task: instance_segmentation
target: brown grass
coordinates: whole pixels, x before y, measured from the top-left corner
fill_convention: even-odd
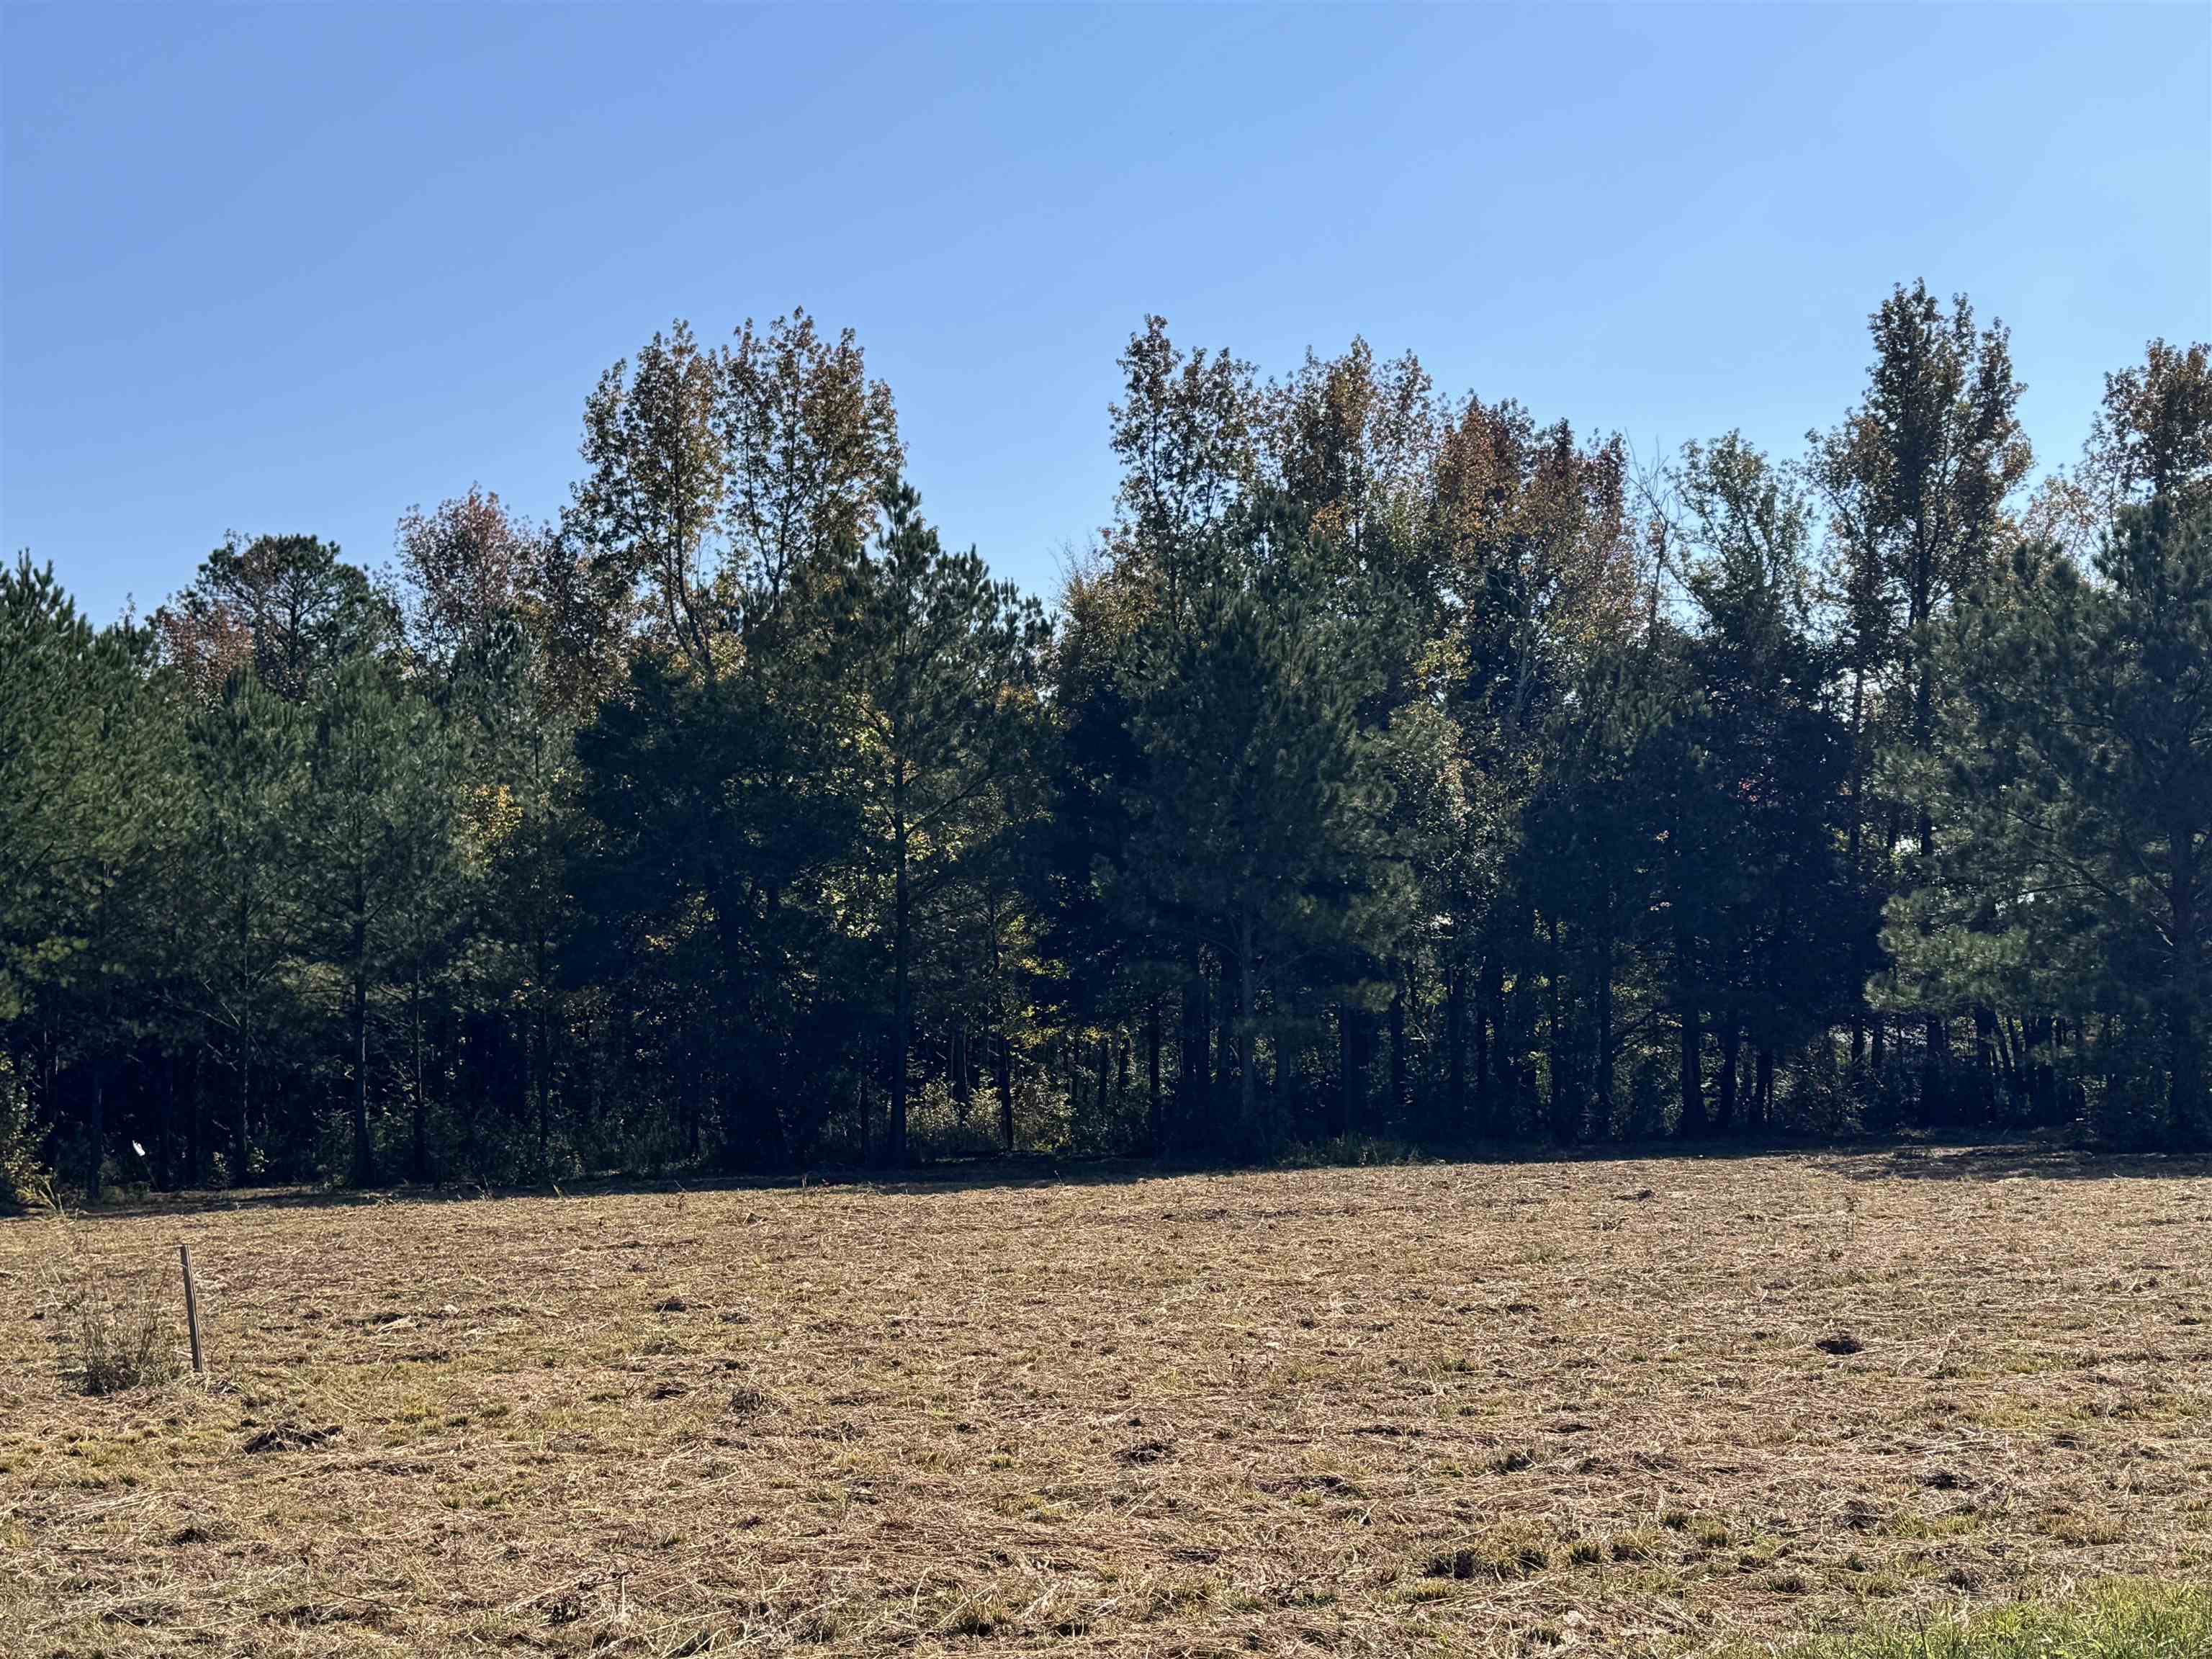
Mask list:
[[[2212,1557],[2212,1164],[1942,1153],[1205,1174],[1066,1185],[932,1183],[214,1208],[80,1222],[103,1261],[141,1266],[191,1242],[215,1382],[90,1399],[72,1392],[38,1303],[50,1225],[0,1224],[0,1650],[40,1655],[1037,1650],[1112,1654],[1674,1652],[2037,1594],[2120,1574],[2202,1579]]]
[[[178,1347],[177,1276],[161,1258],[122,1267],[100,1261],[49,1193],[47,1199],[52,1248],[46,1254],[40,1316],[51,1321],[51,1336],[61,1351],[62,1375],[87,1395],[106,1395],[168,1383],[184,1372],[184,1359]]]

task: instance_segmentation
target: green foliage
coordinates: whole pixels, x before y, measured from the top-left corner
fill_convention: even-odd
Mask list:
[[[194,714],[186,726],[186,750],[191,805],[179,871],[174,975],[185,1006],[204,1024],[230,1079],[230,1167],[243,1176],[253,1161],[251,1133],[256,1054],[277,1020],[285,988],[281,978],[306,936],[307,873],[303,842],[308,795],[306,716],[263,685],[248,668],[232,673],[215,702]]]
[[[416,907],[431,899],[451,857],[453,802],[437,717],[422,700],[395,690],[380,664],[356,657],[338,668],[320,698],[307,747],[307,925],[317,936],[317,957],[338,971],[329,975],[349,1031],[346,1048],[353,1126],[351,1175],[359,1182],[373,1180],[376,1161],[368,1115],[368,1007],[370,996],[386,983],[413,931],[423,925]]]
[[[2203,1048],[2212,933],[2212,506],[2180,512],[2164,496],[2148,507],[2129,508],[2088,571],[2037,544],[2021,548],[2007,581],[1990,583],[1959,612],[1945,647],[1957,694],[1934,756],[1904,777],[1939,803],[1947,851],[1936,880],[1893,904],[1887,939],[1909,983],[1992,1005],[2025,996],[2046,1009],[2153,1026],[2163,1035],[2164,1137],[2193,1145],[2206,1137]]]
[[[1218,956],[1234,1006],[1238,1139],[1267,1145],[1280,1129],[1259,1121],[1255,1037],[1264,1018],[1280,1016],[1288,994],[1358,978],[1358,963],[1387,949],[1395,869],[1381,857],[1389,797],[1376,743],[1357,718],[1357,682],[1345,672],[1363,650],[1353,623],[1322,608],[1322,566],[1312,541],[1282,509],[1264,505],[1227,526],[1193,577],[1178,611],[1161,614],[1131,642],[1131,728],[1151,781],[1115,879],[1123,905],[1145,917],[1148,930]]]
[[[250,665],[263,685],[288,702],[302,702],[343,660],[389,649],[398,642],[401,624],[398,604],[368,573],[340,559],[338,546],[305,534],[267,535],[244,541],[234,534],[204,560],[193,583],[156,615],[155,624],[172,665],[200,696],[210,695],[239,668]]]
[[[0,1054],[0,1212],[21,1210],[50,1186],[51,1175],[38,1160],[31,1092],[16,1074],[10,1057]]]
[[[50,1061],[64,1054],[82,1071],[89,1098],[82,1125],[85,1185],[96,1194],[105,1152],[104,1106],[112,1075],[152,1011],[143,993],[155,969],[150,949],[164,896],[161,876],[178,834],[181,794],[173,778],[180,746],[176,711],[153,681],[151,639],[128,623],[95,632],[77,616],[48,571],[33,570],[27,556],[0,577],[0,1022],[44,1016]]]
[[[1366,1156],[1379,1147],[1953,1127],[2083,1132],[2149,1146],[2203,1139],[2208,892],[2208,356],[2161,342],[2111,378],[2084,458],[2015,510],[2028,460],[2005,331],[1913,285],[1877,308],[1861,398],[1798,462],[1724,435],[1639,478],[1622,441],[1436,387],[1419,362],[1352,344],[1268,381],[1231,353],[1184,348],[1152,317],[1129,340],[1107,436],[1121,471],[1111,523],[1073,566],[1051,617],[922,521],[890,398],[853,342],[797,313],[705,346],[680,322],[606,374],[585,403],[580,476],[556,524],[531,523],[483,489],[403,517],[392,583],[308,535],[230,538],[146,627],[93,628],[25,557],[0,586],[0,1178],[21,1188],[48,1166],[96,1193],[103,1168],[167,1184],[286,1177],[494,1180],[1035,1152]]]
[[[884,527],[877,551],[855,571],[847,684],[854,696],[849,776],[860,831],[862,866],[890,896],[889,939],[892,986],[887,1158],[896,1165],[907,1162],[911,1051],[917,963],[938,945],[936,902],[991,855],[994,840],[1007,832],[1005,786],[1033,769],[1040,728],[1035,698],[1038,661],[1050,635],[1041,609],[1007,584],[993,583],[976,554],[948,555],[919,517],[919,496],[903,484],[886,490],[880,502]]]

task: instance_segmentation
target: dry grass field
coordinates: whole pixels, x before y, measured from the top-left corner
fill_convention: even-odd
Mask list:
[[[72,1219],[82,1258],[114,1267],[167,1260],[188,1239],[201,1279],[211,1378],[94,1398],[72,1390],[54,1268],[68,1255],[52,1217],[0,1223],[0,1649],[21,1655],[863,1652],[1668,1654],[1740,1650],[1964,1603],[2054,1596],[2116,1576],[2199,1582],[2212,1573],[2212,1164],[1935,1152],[1179,1175],[348,1201],[305,1194]]]

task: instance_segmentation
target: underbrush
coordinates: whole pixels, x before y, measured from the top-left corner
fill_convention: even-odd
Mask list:
[[[1346,1133],[1317,1142],[1293,1144],[1276,1161],[1280,1168],[1309,1169],[1410,1164],[1428,1161],[1427,1156],[1416,1146],[1396,1139]]]
[[[118,1269],[96,1257],[82,1236],[48,1194],[58,1247],[44,1267],[44,1309],[64,1357],[64,1374],[82,1394],[105,1395],[173,1382],[184,1370],[175,1309],[177,1276],[160,1261],[137,1270]]]
[[[10,1213],[30,1206],[48,1179],[36,1155],[38,1136],[32,1119],[29,1093],[14,1073],[7,1056],[0,1054],[0,1214]]]

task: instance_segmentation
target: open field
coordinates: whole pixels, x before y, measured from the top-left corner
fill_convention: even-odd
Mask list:
[[[155,1261],[189,1239],[200,1275],[213,1383],[90,1398],[70,1392],[53,1333],[54,1221],[0,1223],[0,1645],[27,1655],[985,1650],[1135,1654],[1710,1651],[2137,1576],[2179,1581],[2212,1576],[2212,1164],[1936,1152],[1373,1169],[455,1200],[256,1202],[74,1222],[98,1260]]]

